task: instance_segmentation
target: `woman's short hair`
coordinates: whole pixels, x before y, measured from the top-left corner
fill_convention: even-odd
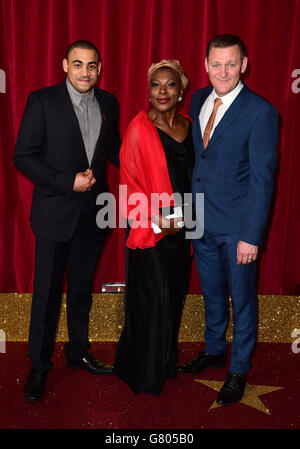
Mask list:
[[[152,78],[153,74],[158,70],[163,69],[167,69],[174,73],[179,80],[180,80],[181,88],[184,89],[187,87],[188,83],[188,78],[185,76],[184,71],[178,60],[172,59],[164,59],[157,63],[153,63],[150,67],[148,71],[148,77],[149,83]]]

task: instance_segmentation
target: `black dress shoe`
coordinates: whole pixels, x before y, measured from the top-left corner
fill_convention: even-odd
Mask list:
[[[23,394],[26,400],[31,403],[36,402],[41,398],[44,392],[44,388],[48,373],[47,372],[43,372],[32,367],[29,374],[23,390]]]
[[[217,356],[211,355],[205,352],[200,352],[198,356],[194,359],[176,368],[181,372],[185,374],[198,374],[203,371],[207,368],[211,368],[215,369],[224,368],[226,365],[227,360],[227,356],[223,355]]]
[[[97,360],[94,358],[89,354],[88,354],[80,360],[78,361],[67,359],[67,365],[72,368],[80,368],[85,370],[93,374],[100,375],[104,375],[111,374],[113,371],[113,366],[109,365]]]
[[[217,397],[216,402],[220,405],[230,405],[236,403],[242,399],[247,381],[245,375],[242,375],[231,372],[229,372],[223,385]]]

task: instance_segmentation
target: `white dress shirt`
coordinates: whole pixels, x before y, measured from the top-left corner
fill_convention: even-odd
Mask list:
[[[215,128],[221,120],[225,113],[242,89],[243,85],[240,80],[238,84],[231,92],[221,97],[223,104],[219,106],[217,112],[214,123],[212,131],[210,136],[212,136]],[[202,135],[203,136],[205,128],[214,106],[214,100],[218,97],[214,88],[213,90],[204,103],[201,109],[199,117],[200,123],[200,127]]]

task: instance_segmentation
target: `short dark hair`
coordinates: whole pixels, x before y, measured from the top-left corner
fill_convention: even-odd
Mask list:
[[[68,59],[70,53],[74,48],[78,48],[85,49],[93,50],[97,53],[98,57],[98,62],[100,62],[100,54],[96,46],[92,43],[86,40],[78,40],[76,41],[75,41],[68,46],[66,52],[66,59]]]
[[[235,35],[229,34],[223,34],[215,37],[210,41],[207,47],[206,55],[207,59],[209,58],[209,54],[212,47],[223,48],[227,48],[236,45],[238,46],[240,51],[241,61],[242,61],[246,54],[246,49],[244,43],[241,38]]]

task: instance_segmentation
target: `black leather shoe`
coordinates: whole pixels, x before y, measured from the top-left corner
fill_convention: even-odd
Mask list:
[[[245,375],[242,375],[231,372],[229,372],[223,385],[217,397],[216,402],[220,405],[230,405],[236,403],[242,399],[247,381]]]
[[[31,368],[26,382],[23,390],[23,394],[26,400],[31,403],[36,402],[41,398],[44,392],[44,388],[48,373],[47,372],[43,372],[34,368]]]
[[[211,355],[205,352],[200,352],[198,356],[194,359],[176,368],[181,372],[185,374],[198,374],[203,371],[207,368],[211,368],[215,369],[224,368],[226,365],[227,359],[227,355],[215,356]]]
[[[94,358],[89,354],[88,354],[79,361],[76,361],[68,359],[67,360],[67,365],[72,368],[83,369],[93,374],[99,375],[103,375],[112,374],[113,370],[113,366],[109,365],[97,360]]]

